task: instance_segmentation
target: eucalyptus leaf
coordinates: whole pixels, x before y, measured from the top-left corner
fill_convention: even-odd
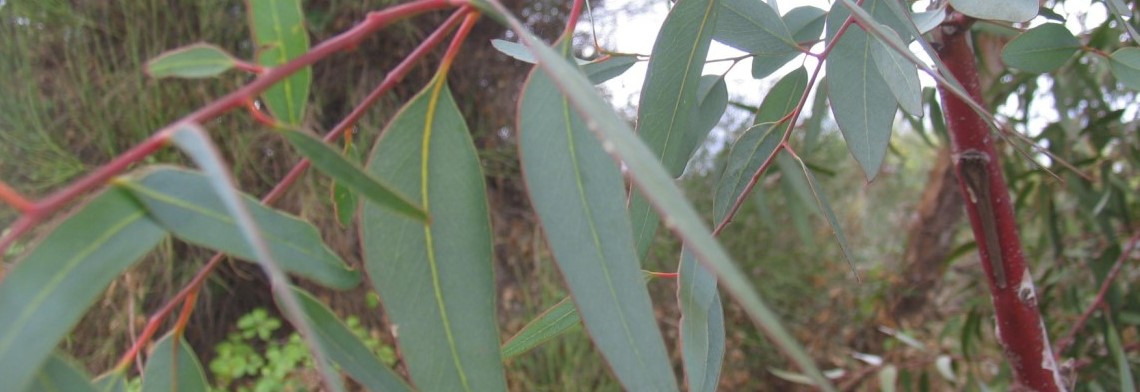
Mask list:
[[[152,217],[182,240],[214,249],[248,260],[256,260],[256,256],[240,232],[236,219],[231,216],[221,200],[211,188],[209,178],[201,173],[170,167],[156,167],[140,173],[135,180],[119,180],[116,186],[129,192],[147,209]],[[352,269],[324,243],[318,231],[309,223],[280,211],[264,206],[250,196],[242,196],[243,203],[262,230],[262,234],[280,267],[331,288],[348,289],[360,284],[360,274]]]
[[[1002,1],[980,0],[949,0],[950,5],[957,11],[969,16],[981,19],[997,20],[1017,23],[1026,22],[1034,18],[1038,14],[1039,4],[1037,0],[1010,0]]]
[[[1111,56],[1111,66],[1112,72],[1116,79],[1129,88],[1136,90],[1140,90],[1140,48],[1132,47],[1127,47],[1116,50]]]
[[[851,26],[835,45],[825,64],[827,73],[833,77],[829,79],[828,96],[833,115],[847,144],[848,149],[859,164],[868,180],[873,180],[878,173],[886,153],[892,131],[893,121],[897,108],[897,103],[876,65],[872,54],[873,40],[860,26]],[[828,41],[831,42],[850,11],[836,3],[828,17]],[[881,7],[878,1],[866,1],[862,7]],[[838,78],[833,75],[845,75]]]
[[[147,217],[146,211],[125,192],[112,188],[101,193],[56,227],[25,256],[18,260],[0,283],[0,378],[6,388],[21,392],[31,385],[39,368],[48,360],[56,346],[80,319],[110,283],[166,237],[166,231]]]
[[[626,206],[625,188],[619,167],[605,152],[601,143],[590,134],[584,122],[548,75],[536,68],[524,85],[519,113],[519,148],[524,177],[532,204],[538,216],[555,260],[576,303],[584,325],[597,347],[625,388],[631,390],[676,390],[677,386],[669,364],[668,355],[658,329],[647,289],[643,284]],[[558,46],[565,59],[570,55],[569,38],[564,38]]]
[[[204,371],[197,357],[188,343],[183,339],[172,332],[159,340],[150,354],[142,375],[142,392],[164,392],[171,391],[188,392],[207,391],[208,385]]]
[[[216,46],[207,44],[196,44],[168,51],[149,61],[145,64],[144,68],[148,75],[157,78],[171,77],[194,78],[204,78],[216,76],[234,67],[236,60],[222,49]]]
[[[907,113],[913,116],[922,117],[924,113],[922,102],[922,88],[918,78],[917,66],[879,40],[873,38],[871,52],[877,69],[901,108]],[[888,38],[898,45],[905,46],[894,30],[883,26],[883,30]]]
[[[305,53],[309,48],[309,36],[305,26],[305,18],[301,5],[301,0],[248,0],[246,3],[249,11],[251,32],[258,50],[256,58],[259,64],[268,67],[279,66]],[[261,95],[271,114],[284,123],[292,125],[302,125],[312,77],[311,67],[305,67],[269,88]]]
[[[391,121],[374,146],[366,166],[369,173],[383,179],[397,191],[417,201],[433,218],[432,225],[427,226],[366,202],[361,211],[361,238],[365,264],[374,287],[383,301],[386,315],[394,326],[405,364],[416,388],[427,391],[506,391],[495,312],[495,283],[492,268],[492,241],[484,177],[471,135],[446,82],[446,74],[438,74],[423,90],[406,103]]]
[[[634,183],[665,218],[666,226],[681,238],[700,262],[716,273],[725,290],[735,297],[745,311],[784,353],[826,392],[835,390],[802,347],[780,323],[776,315],[764,303],[739,267],[734,264],[696,212],[651,149],[636,136],[630,128],[597,93],[590,82],[568,64],[560,54],[546,45],[529,31],[496,0],[477,0],[476,5],[493,17],[505,20],[537,57],[538,64],[567,97],[570,104],[579,115],[590,119],[586,125],[614,159],[624,162]]]
[[[57,352],[49,357],[36,374],[34,383],[27,388],[24,392],[95,392],[96,388],[92,384],[88,375],[75,361],[63,354]]]
[[[1067,62],[1080,48],[1080,43],[1074,35],[1062,24],[1048,23],[1033,28],[1018,36],[1008,43],[1002,51],[1002,59],[1005,64],[1023,71],[1037,73],[1049,72],[1059,68]]]

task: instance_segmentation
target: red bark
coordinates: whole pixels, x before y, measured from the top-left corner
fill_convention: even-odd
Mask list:
[[[963,101],[943,86],[939,86],[946,122],[949,127],[957,174],[981,260],[987,276],[996,318],[997,336],[1013,372],[1018,388],[1039,391],[1061,391],[1066,389],[1059,372],[1037,304],[1035,287],[1023,254],[1011,200],[994,147],[989,124]],[[958,24],[945,24],[940,31],[938,54],[950,73],[963,85],[966,91],[975,102],[982,103],[977,66],[969,35],[969,20]]]

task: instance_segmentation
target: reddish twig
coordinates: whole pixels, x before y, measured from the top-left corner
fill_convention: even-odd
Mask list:
[[[365,20],[351,29],[319,44],[304,54],[280,66],[271,69],[257,77],[253,82],[223,97],[172,123],[203,123],[241,106],[279,81],[308,66],[337,52],[355,47],[365,37],[396,21],[429,11],[441,9],[460,4],[453,0],[417,0],[412,2],[369,13]],[[0,255],[17,238],[79,196],[106,183],[109,179],[127,169],[130,165],[139,161],[165,146],[174,128],[167,126],[132,148],[82,178],[34,203],[34,207],[25,213],[17,223],[28,221],[21,225],[14,225],[8,235],[0,240]]]
[[[1112,283],[1119,274],[1125,261],[1129,259],[1132,252],[1140,240],[1140,232],[1130,238],[1126,245],[1122,248],[1122,252],[1106,275],[1096,296],[1093,301],[1089,306],[1080,316],[1065,336],[1057,342],[1056,351],[1059,354],[1065,352],[1074,341],[1076,334],[1082,330],[1091,316],[1095,311],[1103,306],[1106,295],[1110,288]]]
[[[827,57],[834,48],[836,44],[854,22],[853,16],[848,16],[835,35],[822,52],[818,54],[808,54],[819,59],[806,87],[793,111],[777,123],[787,121],[787,127],[777,148],[771,153],[754,173],[745,187],[721,221],[712,232],[714,236],[719,235],[732,220],[763,175],[771,165],[780,151],[787,148],[791,133],[804,107]],[[862,4],[862,0],[857,3]]]
[[[0,181],[0,200],[10,205],[22,213],[27,213],[32,211],[35,207],[33,203],[17,191],[2,181]]]
[[[327,134],[322,138],[326,142],[333,141],[349,129],[385,94],[389,91],[410,72],[423,57],[440,44],[464,16],[473,10],[469,7],[465,6],[454,13],[399,64],[391,70],[377,87]],[[218,252],[198,272],[187,285],[174,296],[148,320],[146,327],[128,350],[123,354],[115,369],[123,369],[140,353],[142,349],[150,340],[180,302],[192,307],[194,302],[186,300],[192,296],[196,296],[206,279],[224,258],[224,254]],[[305,172],[311,164],[308,159],[303,159],[288,172],[271,191],[262,198],[262,203],[268,205],[278,200]],[[182,314],[188,314],[192,309],[186,308]]]

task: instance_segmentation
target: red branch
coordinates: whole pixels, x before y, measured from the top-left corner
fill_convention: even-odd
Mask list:
[[[1012,369],[1017,384],[1035,391],[1058,391],[1065,390],[1037,304],[1035,287],[1023,254],[1011,200],[992,141],[990,129],[985,120],[965,102],[943,86],[939,85],[946,122],[949,128],[960,188],[967,201],[966,206],[982,263],[988,280],[995,312],[997,328],[996,334]],[[956,79],[960,81],[975,102],[982,103],[979,78],[967,22],[960,24],[944,24],[941,28],[941,45],[938,55]]]
[[[320,43],[304,54],[280,66],[273,68],[262,74],[249,84],[172,123],[177,124],[185,122],[204,123],[236,108],[240,108],[259,94],[281,80],[306,67],[337,52],[355,47],[364,38],[396,21],[429,11],[447,8],[459,4],[453,0],[417,0],[412,2],[369,13],[364,21],[347,31]],[[79,196],[104,184],[111,178],[164,146],[174,128],[167,126],[150,137],[82,178],[34,203],[33,207],[22,215],[12,227],[8,235],[0,239],[0,254],[18,238]]]
[[[472,8],[465,6],[454,13],[399,64],[390,71],[379,85],[322,139],[326,142],[331,142],[347,131],[385,94],[404,78],[422,58],[439,45],[466,14],[472,12]],[[194,301],[188,299],[196,296],[202,285],[212,272],[224,259],[224,255],[217,252],[180,292],[169,299],[165,305],[149,318],[148,323],[130,348],[123,354],[115,369],[125,369],[159,330],[162,324],[180,303],[184,304],[184,314],[189,314],[193,309]],[[308,159],[303,159],[288,172],[271,191],[262,198],[262,203],[268,205],[279,199],[305,172],[311,164]],[[180,329],[185,322],[185,315],[174,328]]]

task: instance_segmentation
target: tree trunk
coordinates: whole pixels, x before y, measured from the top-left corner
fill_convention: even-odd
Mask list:
[[[893,283],[891,292],[890,315],[897,323],[905,327],[920,318],[932,293],[936,292],[944,270],[945,262],[953,247],[953,235],[963,215],[962,196],[958,190],[949,148],[945,147],[939,150],[924,191],[915,212],[915,218],[910,224],[907,232],[909,236],[902,259],[902,271],[899,281]]]

